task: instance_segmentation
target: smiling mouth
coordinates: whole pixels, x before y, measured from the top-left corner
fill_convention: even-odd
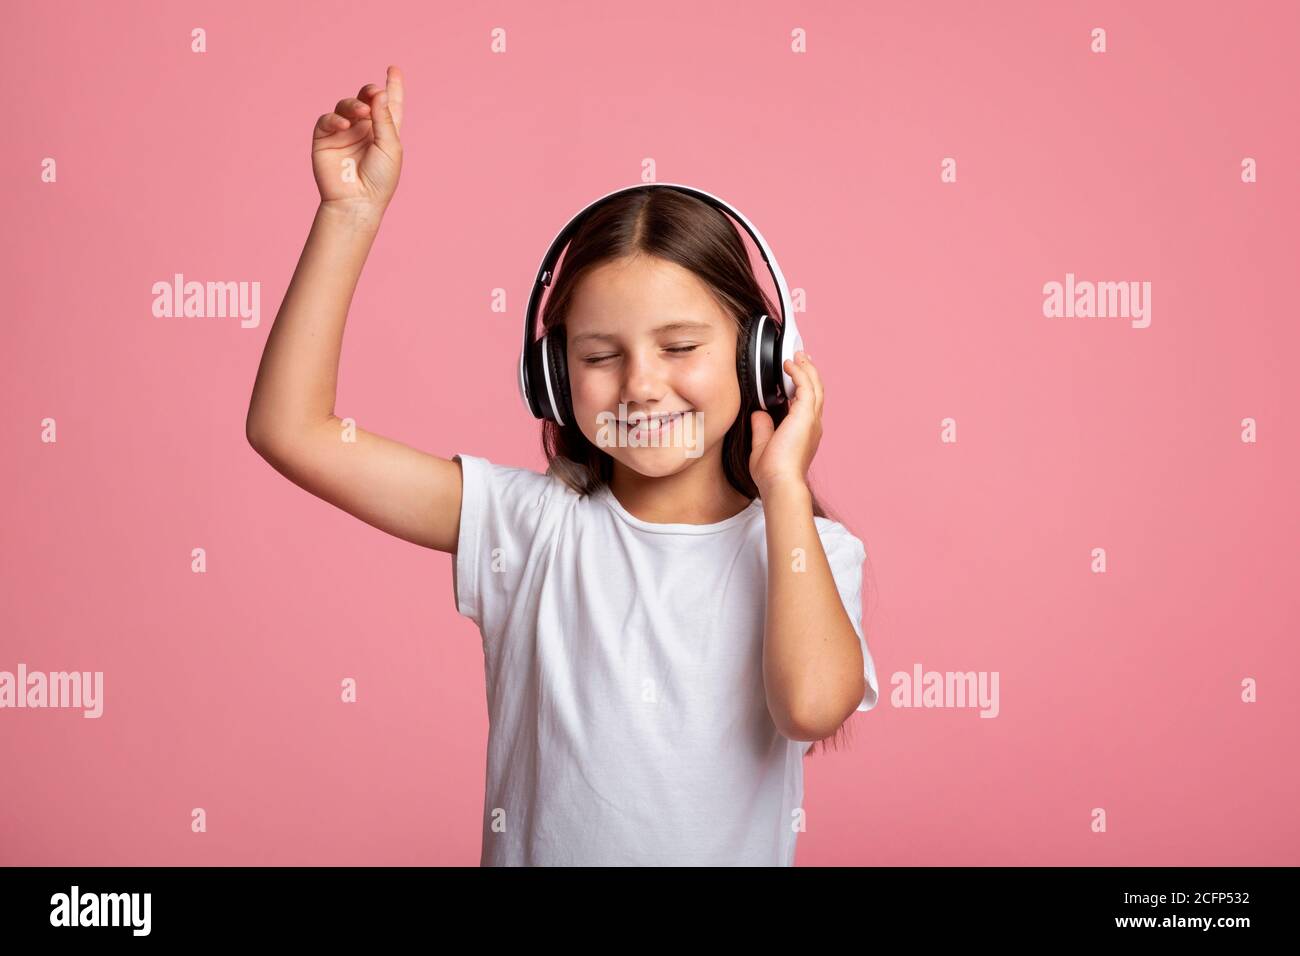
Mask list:
[[[636,415],[621,421],[630,431],[652,433],[671,427],[685,415],[688,411],[681,411],[664,414],[656,414],[652,416],[642,416]]]

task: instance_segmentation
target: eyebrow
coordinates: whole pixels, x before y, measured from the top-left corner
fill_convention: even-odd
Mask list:
[[[658,326],[651,330],[652,333],[658,333],[682,331],[711,331],[713,327],[709,323],[697,321],[675,321]],[[616,336],[612,333],[600,332],[587,332],[575,337],[570,343],[575,345],[589,339],[610,340],[616,340]]]

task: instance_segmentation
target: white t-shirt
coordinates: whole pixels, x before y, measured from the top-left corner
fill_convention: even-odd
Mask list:
[[[484,655],[489,728],[481,866],[506,865],[793,865],[797,833],[794,812],[803,799],[803,756],[812,743],[789,740],[777,730],[767,709],[762,668],[768,554],[761,498],[733,517],[708,525],[650,523],[629,514],[607,488],[583,497],[556,477],[461,454],[463,493],[453,584],[458,611],[480,626]],[[860,623],[863,544],[842,525],[817,516],[815,523],[845,607],[860,638],[868,685],[858,711],[874,707],[879,687]]]

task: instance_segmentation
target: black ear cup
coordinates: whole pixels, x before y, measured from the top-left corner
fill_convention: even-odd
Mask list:
[[[762,316],[750,324],[738,370],[742,390],[762,408],[770,412],[785,402],[780,367],[780,328],[770,317]]]
[[[524,358],[528,376],[527,400],[529,408],[535,418],[554,421],[554,415],[550,407],[548,392],[545,385],[546,375],[543,366],[544,342],[544,338],[533,343],[526,349]]]
[[[780,366],[782,328],[765,314],[749,324],[743,349],[738,357],[738,378],[744,395],[770,414],[775,425],[779,426],[788,411]]]
[[[781,348],[781,328],[768,317],[763,324],[762,339],[759,346],[761,361],[759,379],[764,398],[764,402],[769,411],[785,404],[786,400],[783,390],[780,364]]]
[[[753,400],[757,397],[756,384],[757,380],[753,364],[755,353],[754,344],[759,331],[759,322],[753,321],[748,324],[744,340],[741,344],[737,360],[737,374],[743,400]]]
[[[558,406],[560,423],[566,425],[576,424],[573,412],[567,370],[567,335],[565,327],[561,324],[548,331],[544,339],[544,344],[549,360],[552,387],[555,391],[555,396]],[[551,420],[557,420],[553,415]]]
[[[527,349],[525,357],[528,373],[528,385],[527,398],[529,408],[534,417],[565,425],[573,423],[567,369],[565,328],[561,325],[549,331]]]

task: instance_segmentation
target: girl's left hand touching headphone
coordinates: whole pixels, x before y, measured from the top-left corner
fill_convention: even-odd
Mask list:
[[[807,483],[807,472],[818,447],[822,433],[823,387],[818,373],[805,352],[800,351],[784,365],[795,384],[795,395],[779,428],[775,428],[771,416],[765,411],[757,410],[752,413],[752,449],[749,463],[751,475],[763,497],[767,489],[786,483]]]

